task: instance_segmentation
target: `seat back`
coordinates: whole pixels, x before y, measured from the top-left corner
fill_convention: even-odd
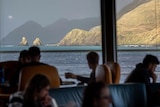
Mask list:
[[[4,71],[5,81],[8,81],[15,73],[19,67],[20,65],[18,61],[3,61],[5,62],[0,62],[0,66],[3,67]]]
[[[110,93],[112,100],[112,107],[146,107],[147,105],[147,99],[146,88],[145,84],[109,84]],[[51,96],[51,97],[55,98],[56,101],[59,107],[64,107],[68,105],[65,105],[71,102],[75,102],[76,103],[78,107],[82,107],[81,106],[83,99],[83,94],[85,87],[86,86],[80,86],[76,87],[70,87],[58,88],[50,89],[49,93]]]
[[[96,81],[102,81],[106,83],[107,84],[111,84],[112,82],[112,77],[110,68],[106,65],[104,64],[100,64],[102,65],[98,65],[96,68],[96,74],[95,72]]]
[[[153,106],[156,107],[160,106],[160,83],[151,83],[146,85],[147,89],[147,94],[148,102],[147,100],[149,107]]]
[[[60,85],[60,80],[57,68],[53,66],[42,64],[44,65],[32,65],[23,67],[20,73],[20,75],[18,89],[19,90],[21,91],[24,90],[26,85],[31,78],[37,74],[42,74],[44,75],[49,79],[51,88],[58,88]]]
[[[145,84],[112,84],[110,85],[109,86],[110,92],[112,99],[112,103],[113,107],[146,107],[147,105],[147,99],[146,88]]]
[[[75,87],[67,87],[50,89],[49,93],[51,96],[51,97],[55,98],[56,101],[59,107],[64,107],[68,105],[66,104],[75,103],[76,103],[77,106],[75,107],[81,107],[83,96],[83,92],[85,87],[83,86],[77,86]]]
[[[107,64],[111,70],[112,79],[112,83],[115,83],[116,84],[120,82],[120,65],[116,62],[108,62]]]

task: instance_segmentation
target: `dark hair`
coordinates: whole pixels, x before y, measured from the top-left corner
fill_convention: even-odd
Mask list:
[[[101,92],[102,89],[108,86],[103,82],[93,82],[89,84],[88,85],[85,89],[84,91],[83,100],[82,107],[93,107],[94,105],[93,104],[95,99],[99,99]]]
[[[98,64],[99,62],[99,56],[96,52],[92,51],[87,54],[87,59],[90,64]]]
[[[22,50],[21,52],[20,50],[19,60],[21,58],[30,56],[29,51],[27,50]]]
[[[36,56],[40,55],[40,51],[39,47],[33,46],[29,48],[29,54],[32,56]]]
[[[147,66],[151,63],[152,64],[159,64],[159,61],[157,57],[149,54],[148,54],[144,57],[143,61],[143,65],[146,67],[149,67]]]
[[[34,97],[35,93],[39,93],[41,90],[49,85],[50,85],[50,83],[47,77],[43,75],[39,74],[38,74],[34,76],[29,82],[26,88],[24,95],[24,106],[22,107],[27,107],[28,105],[33,104],[34,107]]]

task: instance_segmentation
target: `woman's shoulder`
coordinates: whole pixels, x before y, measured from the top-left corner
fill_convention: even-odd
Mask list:
[[[10,95],[11,98],[11,96],[14,97],[23,97],[23,92],[19,91],[17,92],[16,92]]]
[[[9,100],[9,102],[18,102],[16,101],[20,102],[19,101],[21,102],[23,99],[23,92],[17,91],[19,92],[16,92],[10,95]]]
[[[9,100],[9,107],[22,107],[23,103],[23,92],[17,91],[19,92],[16,92],[10,95]]]

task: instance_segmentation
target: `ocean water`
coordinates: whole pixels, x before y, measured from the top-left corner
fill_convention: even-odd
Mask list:
[[[87,50],[83,51],[73,51],[63,52],[59,51],[59,52],[42,51],[41,56],[41,62],[49,64],[57,67],[59,74],[63,80],[66,80],[64,76],[65,71],[66,72],[70,72],[81,75],[85,76],[89,76],[91,70],[89,69],[87,64],[86,55],[88,52]],[[142,62],[143,59],[146,54],[151,54],[156,55],[160,60],[160,52],[158,51],[118,51],[117,55],[118,57],[118,63],[120,64],[121,70],[121,83],[123,83],[127,75],[134,69],[136,64],[140,62]],[[0,61],[15,60],[17,60],[19,55],[19,52],[1,52],[0,55]],[[102,62],[102,53],[97,47],[97,53],[99,54],[100,58],[100,65]],[[156,73],[159,74],[160,72],[160,66],[157,66]],[[160,78],[158,74],[158,81],[160,81]]]

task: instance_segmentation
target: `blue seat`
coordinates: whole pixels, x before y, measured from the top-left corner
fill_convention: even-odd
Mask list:
[[[112,99],[112,107],[147,107],[147,99],[146,88],[145,84],[110,84],[109,86],[110,92]],[[85,88],[84,86],[79,86],[77,87],[68,87],[52,89],[50,91],[50,95],[55,99],[57,103],[60,107],[64,107],[67,103],[71,102],[75,102],[78,106],[79,107],[81,107],[83,96],[83,92]]]
[[[56,101],[59,107],[63,107],[67,104],[71,102],[74,102],[80,107],[82,103],[83,95],[83,91],[85,87],[83,86],[79,86],[75,87],[68,87],[62,88],[50,89],[50,90],[49,92],[52,97],[55,98]]]
[[[113,107],[147,107],[147,99],[146,88],[145,84],[112,84],[114,85],[109,85],[110,93],[111,94]]]

